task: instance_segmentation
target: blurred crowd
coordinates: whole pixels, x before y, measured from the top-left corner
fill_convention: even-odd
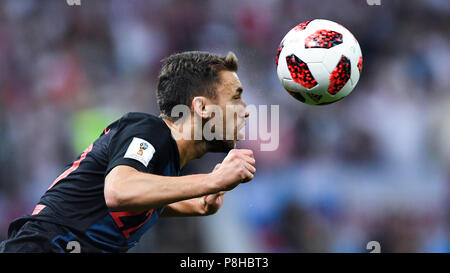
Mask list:
[[[370,241],[379,241],[382,252],[450,252],[450,2],[446,0],[381,1],[381,6],[370,6],[363,0],[342,1],[256,0],[207,1],[193,0],[81,0],[81,6],[70,6],[63,0],[1,0],[0,8],[0,240],[6,238],[8,225],[14,218],[30,213],[43,193],[64,168],[99,135],[105,126],[127,112],[136,111],[159,114],[155,98],[156,82],[161,59],[173,53],[190,50],[203,50],[224,55],[231,50],[239,57],[239,75],[244,88],[243,97],[247,104],[280,105],[280,146],[273,152],[259,152],[260,141],[243,140],[238,146],[254,149],[258,170],[254,180],[226,194],[224,206],[217,214],[206,218],[162,219],[132,252],[368,252],[365,245]],[[298,23],[315,18],[337,21],[349,29],[359,41],[364,56],[363,72],[357,87],[349,97],[335,104],[320,107],[301,104],[285,92],[276,76],[275,57],[277,46],[285,34]],[[224,154],[211,154],[188,165],[183,173],[209,172],[223,158]]]

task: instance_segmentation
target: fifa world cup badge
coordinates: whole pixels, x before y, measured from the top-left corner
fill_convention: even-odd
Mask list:
[[[155,148],[147,141],[143,139],[136,137],[134,137],[129,146],[124,156],[124,158],[128,158],[136,160],[140,162],[147,167],[155,152]]]
[[[136,153],[141,156],[143,155],[143,151],[147,149],[148,148],[148,144],[146,143],[140,143],[139,151]]]

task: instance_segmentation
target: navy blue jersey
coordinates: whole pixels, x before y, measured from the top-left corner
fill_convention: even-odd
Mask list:
[[[88,243],[102,251],[126,251],[137,243],[139,239],[157,220],[164,207],[145,211],[133,212],[124,212],[114,211],[108,208],[105,201],[104,192],[105,177],[111,169],[119,165],[126,165],[132,167],[141,172],[149,173],[166,176],[178,176],[180,172],[180,160],[177,145],[171,134],[170,130],[162,119],[152,115],[141,113],[129,113],[105,128],[97,140],[92,144],[73,162],[66,166],[65,170],[52,184],[41,198],[33,213],[21,218],[43,221],[61,225],[84,237],[82,241]]]

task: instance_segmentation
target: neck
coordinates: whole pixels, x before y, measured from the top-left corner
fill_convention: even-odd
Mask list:
[[[187,126],[183,123],[177,123],[164,118],[162,118],[171,131],[171,133],[176,142],[178,148],[180,159],[180,168],[182,168],[190,161],[202,157],[207,151],[207,144],[203,141],[194,140],[192,136],[192,130],[182,130],[185,128],[192,128],[189,126]]]

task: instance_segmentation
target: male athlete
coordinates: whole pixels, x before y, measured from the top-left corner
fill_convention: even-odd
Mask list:
[[[137,244],[138,240],[160,217],[208,215],[215,213],[222,205],[225,192],[233,189],[241,183],[251,181],[255,172],[255,161],[251,150],[235,149],[240,130],[245,124],[245,118],[249,115],[241,97],[242,87],[237,75],[237,57],[231,52],[225,57],[203,52],[186,52],[173,55],[163,60],[157,91],[157,100],[161,113],[160,117],[142,113],[129,113],[105,128],[97,140],[92,144],[56,178],[42,197],[31,215],[26,215],[12,222],[8,231],[8,239],[0,243],[0,252],[68,252],[74,250],[78,252],[125,252]],[[210,140],[203,137],[195,138],[195,119],[200,119],[202,126],[213,118],[208,106],[216,105],[225,112],[229,105],[239,110],[232,120],[228,119],[215,125],[214,132],[224,136]],[[202,156],[208,152],[228,152],[227,156],[211,173],[179,176],[181,168],[188,162]],[[177,104],[189,107],[188,117],[177,118],[172,116],[172,110]],[[225,137],[225,132],[231,127],[233,134],[232,139]]]

